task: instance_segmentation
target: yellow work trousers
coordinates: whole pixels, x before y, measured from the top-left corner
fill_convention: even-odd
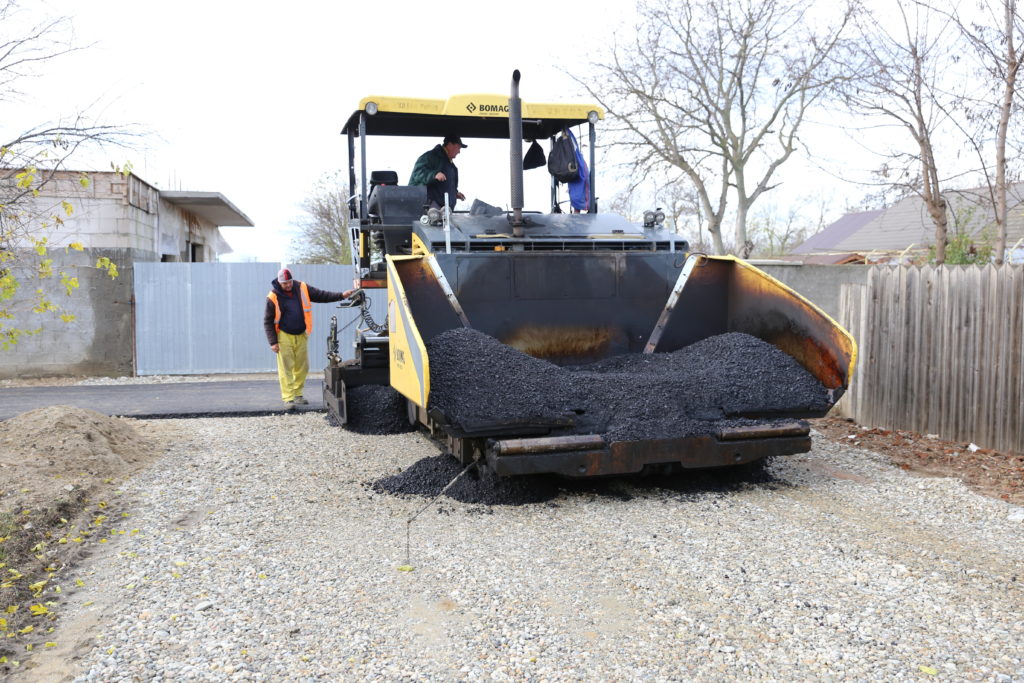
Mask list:
[[[303,396],[303,390],[309,367],[308,363],[307,338],[306,334],[294,335],[282,331],[278,331],[278,337],[279,351],[277,355],[277,364],[282,400],[287,403],[292,401],[297,397]]]

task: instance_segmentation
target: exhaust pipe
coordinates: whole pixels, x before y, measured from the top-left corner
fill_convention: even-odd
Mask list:
[[[523,222],[522,211],[524,203],[523,182],[522,153],[523,133],[521,100],[519,96],[519,87],[520,73],[518,69],[513,72],[509,102],[510,161],[511,167],[511,192],[513,236],[517,238],[523,237]]]

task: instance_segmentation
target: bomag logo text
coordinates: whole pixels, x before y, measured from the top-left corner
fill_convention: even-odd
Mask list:
[[[479,112],[480,114],[499,113],[508,113],[509,109],[508,105],[492,104],[482,104],[478,106],[472,103],[467,105],[467,110],[471,113]]]

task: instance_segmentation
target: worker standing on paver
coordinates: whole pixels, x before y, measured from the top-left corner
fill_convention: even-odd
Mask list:
[[[449,208],[454,209],[457,200],[465,200],[465,195],[458,190],[459,184],[458,168],[454,165],[454,160],[462,150],[469,146],[462,143],[461,138],[456,136],[446,136],[441,144],[421,155],[416,161],[408,185],[413,186],[426,185],[428,204],[431,208],[443,208],[446,194],[449,202]]]
[[[282,268],[272,283],[272,290],[268,293],[264,316],[264,327],[271,350],[277,354],[277,366],[282,398],[286,410],[293,410],[296,405],[304,405],[309,402],[302,395],[309,367],[308,362],[307,341],[312,329],[312,303],[330,303],[351,297],[357,290],[353,289],[340,293],[317,289],[302,281],[294,280],[290,269]]]

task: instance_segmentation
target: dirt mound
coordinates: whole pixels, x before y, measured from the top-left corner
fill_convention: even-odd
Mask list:
[[[21,414],[0,423],[0,510],[29,509],[42,506],[75,490],[88,489],[95,484],[126,477],[164,450],[157,436],[141,434],[130,419],[109,417],[93,411],[72,406],[50,406]]]
[[[123,480],[165,451],[170,427],[148,425],[144,434],[131,419],[108,417],[94,411],[70,406],[50,406],[0,421],[0,565],[5,566],[5,581],[0,584],[0,606],[6,607],[4,615],[7,638],[0,640],[0,656],[10,659],[43,641],[45,630],[22,630],[34,625],[31,606],[45,599],[50,620],[57,618],[59,603],[51,587],[43,594],[38,587],[57,584],[112,528],[113,520],[118,519],[119,501],[108,497]],[[11,670],[0,665],[0,679]]]

